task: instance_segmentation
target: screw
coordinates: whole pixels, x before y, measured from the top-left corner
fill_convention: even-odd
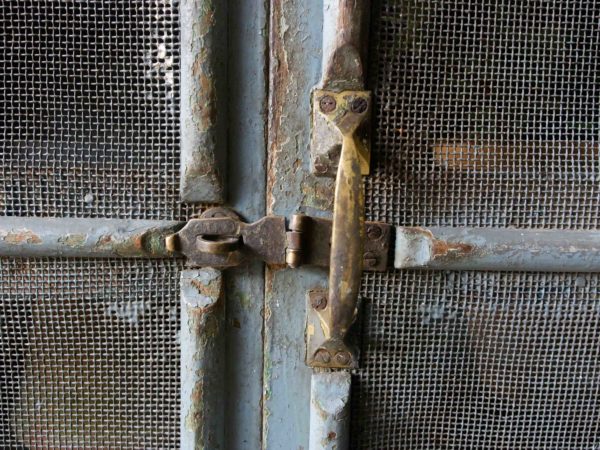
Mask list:
[[[367,235],[371,240],[375,240],[379,239],[382,235],[382,228],[377,225],[369,225],[367,229]]]
[[[366,267],[371,267],[371,268],[376,266],[378,262],[376,255],[372,252],[366,252],[363,256],[363,262]]]
[[[319,174],[323,174],[327,173],[329,168],[328,167],[326,164],[321,161],[316,161],[314,165],[315,172]]]
[[[341,351],[336,354],[335,359],[338,364],[344,366],[348,365],[351,360],[351,357],[349,353],[344,351]]]
[[[330,95],[326,95],[320,99],[319,105],[322,112],[325,113],[329,113],[333,112],[336,108],[337,104],[336,105],[336,100],[331,96]]]
[[[323,364],[327,364],[329,363],[331,358],[329,352],[324,349],[320,349],[315,353],[314,358],[315,362]]]
[[[351,111],[355,113],[363,113],[367,110],[368,106],[368,103],[366,99],[361,97],[359,97],[354,99],[351,103]]]
[[[312,292],[310,295],[310,303],[312,307],[313,308],[317,310],[324,310],[327,305],[327,299],[324,294],[323,294],[319,292]]]

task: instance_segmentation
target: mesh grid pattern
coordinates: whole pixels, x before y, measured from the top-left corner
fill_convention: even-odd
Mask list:
[[[372,176],[367,178],[367,215],[370,220],[381,220],[399,225],[528,227],[574,229],[598,229],[600,216],[600,184],[598,138],[600,123],[599,73],[600,3],[581,0],[552,1],[379,0],[373,11],[371,81],[376,100]],[[600,369],[598,365],[599,277],[595,275],[521,273],[421,272],[407,271],[388,274],[367,274],[364,279],[363,368],[355,374],[353,393],[353,447],[379,449],[467,448],[600,449]]]
[[[179,202],[179,99],[178,12],[176,0],[132,0],[67,2],[56,0],[13,0],[0,3],[0,196],[1,215],[32,216],[144,218],[149,219],[185,219],[188,212]]]
[[[20,260],[2,259],[0,266],[0,432],[1,448],[71,448],[86,449],[109,448],[179,448],[179,314],[178,309],[179,263],[168,261],[84,260]]]
[[[177,0],[120,0],[110,1],[12,0],[0,3],[0,216],[81,217],[186,220],[199,210],[179,204],[179,33]],[[0,261],[0,448],[179,448],[179,348],[176,340],[179,298],[179,264],[169,262],[117,261]]]

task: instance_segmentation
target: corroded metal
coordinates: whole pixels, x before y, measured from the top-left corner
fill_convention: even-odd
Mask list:
[[[180,188],[182,201],[192,203],[205,202],[218,203],[224,201],[224,185],[223,176],[225,160],[226,138],[224,127],[226,109],[223,97],[225,78],[226,29],[225,2],[214,0],[182,0],[180,6],[181,52],[180,93],[181,153],[181,171]]]
[[[166,244],[166,237],[180,229],[184,225],[179,222],[109,219],[47,218],[4,217],[0,219],[0,256],[19,257],[51,257],[134,258],[167,258],[177,256],[175,252],[170,251]]]
[[[293,254],[295,266],[288,263],[292,268],[300,265],[310,265],[322,267],[329,267],[331,250],[332,226],[332,220],[302,215],[293,215],[289,225],[292,231],[288,232],[288,258]],[[365,239],[363,256],[368,255],[372,258],[372,264],[363,266],[365,271],[385,271],[389,269],[388,262],[393,228],[391,225],[379,222],[365,222]]]
[[[600,231],[540,230],[527,229],[469,228],[435,227],[430,228],[410,227],[396,227],[395,267],[400,269],[413,268],[452,270],[536,271],[583,272],[600,272]]]
[[[339,130],[343,137],[341,154],[336,181],[331,247],[328,303],[326,308],[318,312],[324,340],[318,345],[316,352],[309,354],[307,363],[313,367],[348,368],[357,366],[357,351],[347,340],[348,331],[356,319],[359,288],[362,273],[365,230],[364,223],[364,192],[362,175],[368,173],[369,165],[368,151],[355,133],[367,118],[370,110],[370,92],[348,92],[337,93],[331,92],[317,92],[316,96],[329,95],[336,99],[337,108],[326,116]],[[358,109],[352,106],[359,99],[365,100],[368,108],[355,112]],[[315,356],[328,352],[330,357],[324,360]]]
[[[311,381],[310,427],[309,450],[340,450],[349,448],[350,406],[350,399],[351,377],[350,373],[346,371],[313,373]]]
[[[224,449],[224,392],[225,328],[225,307],[223,295],[223,279],[220,271],[208,268],[199,270],[184,270],[181,276],[181,331],[180,335],[181,347],[181,419],[180,423],[181,441],[181,449],[189,450],[202,449]]]
[[[176,235],[176,248],[188,258],[188,266],[193,267],[217,267],[222,268],[236,266],[249,259],[258,259],[270,265],[285,265],[286,236],[285,219],[281,217],[267,216],[256,222],[249,224],[230,217],[191,219]],[[235,247],[227,252],[203,252],[199,250],[198,241],[210,242],[210,238],[219,243],[216,247],[224,248],[236,242]]]
[[[364,90],[364,69],[367,56],[368,30],[369,14],[371,7],[369,0],[323,0],[323,46],[322,75],[318,88],[338,92],[349,90]],[[342,137],[336,127],[321,114],[330,112],[322,108],[336,103],[329,101],[330,96],[319,96],[313,93],[313,99],[311,137],[311,171],[318,177],[335,177],[341,149]],[[361,136],[365,142],[369,142],[368,135],[369,127],[364,127],[361,131]]]
[[[345,90],[361,90],[364,86],[366,52],[368,39],[368,25],[371,2],[367,0],[323,0],[323,55],[321,88],[338,91]]]

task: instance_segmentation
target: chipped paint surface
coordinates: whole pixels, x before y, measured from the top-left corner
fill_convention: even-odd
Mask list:
[[[169,257],[173,256],[166,248],[165,237],[181,227],[177,222],[109,219],[82,219],[66,218],[62,219],[46,218],[26,218],[4,217],[0,219],[0,256],[31,257],[98,257],[102,258],[117,257],[136,258]]]
[[[395,268],[426,268],[448,270],[488,270],[511,271],[559,271],[592,272],[600,270],[600,232],[592,231],[551,230],[497,228],[439,227],[426,228],[414,227],[397,227],[396,233]]]
[[[348,448],[349,440],[351,374],[346,371],[337,371],[335,372],[317,372],[312,375],[311,384],[310,425],[310,437],[309,450],[331,450]]]
[[[11,245],[34,244],[41,244],[42,240],[39,235],[30,230],[26,229],[19,229],[12,231],[0,232],[0,236],[2,236],[2,240],[6,243]]]
[[[223,172],[225,161],[226,136],[224,132],[226,107],[224,102],[225,64],[223,55],[226,50],[225,3],[217,0],[182,0],[180,5],[181,51],[180,95],[181,139],[181,181],[180,185],[182,201],[190,203],[206,202],[219,203],[224,200],[224,185]]]
[[[269,118],[267,192],[267,212],[288,217],[299,212],[320,217],[330,216],[327,190],[334,186],[331,179],[314,177],[310,172],[310,108],[311,91],[320,78],[322,34],[322,3],[302,0],[271,0]],[[263,448],[270,449],[280,448],[307,449],[309,442],[310,369],[304,364],[305,350],[304,340],[305,326],[305,293],[311,286],[326,284],[326,271],[314,268],[301,268],[293,270],[268,271],[266,276],[265,333],[265,355],[263,374]]]
[[[87,234],[67,234],[66,236],[59,238],[59,242],[67,246],[74,247],[82,247],[85,243],[87,239]]]
[[[225,334],[225,309],[223,293],[223,281],[221,272],[214,269],[184,270],[181,275],[181,427],[181,449],[219,449],[224,447],[224,370]]]

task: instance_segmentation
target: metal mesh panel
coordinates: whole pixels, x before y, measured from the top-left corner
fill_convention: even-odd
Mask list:
[[[0,265],[0,438],[3,448],[173,448],[179,446],[179,360],[178,263],[166,261],[10,260],[5,258]]]
[[[125,0],[107,1],[13,0],[0,3],[0,216],[104,217],[184,220],[196,211],[179,204],[179,113],[178,0]],[[178,264],[169,262],[81,261],[4,261],[0,261],[0,442],[1,448],[177,448],[179,411],[178,390]]]
[[[179,92],[178,21],[177,4],[170,0],[87,1],[82,2],[13,0],[0,3],[0,167],[0,211],[3,215],[113,217],[159,219],[185,219],[187,214],[178,202],[179,169]]]
[[[367,217],[400,225],[507,226],[576,229],[598,228],[600,216],[599,149],[600,107],[598,69],[600,3],[581,0],[543,1],[381,0],[375,8],[372,42],[371,81],[376,97],[373,175],[367,179]],[[353,395],[353,447],[358,448],[507,448],[595,448],[600,445],[600,369],[597,365],[600,311],[598,275],[408,272],[365,276],[363,291],[366,301],[364,320],[363,369],[356,374]]]

